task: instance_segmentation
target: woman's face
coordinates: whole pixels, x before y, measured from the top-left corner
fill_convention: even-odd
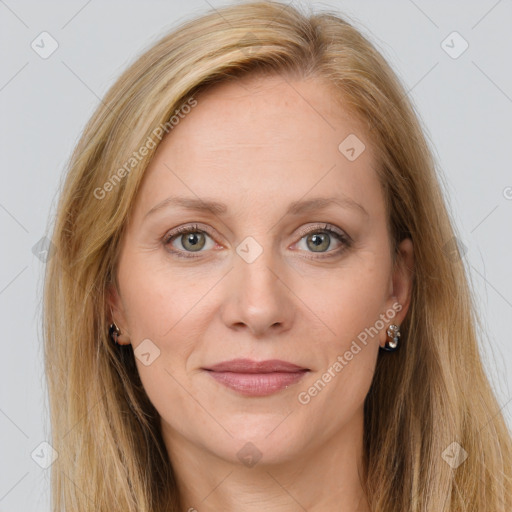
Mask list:
[[[400,324],[407,311],[412,279],[403,266],[393,267],[391,244],[387,230],[384,198],[375,168],[376,162],[370,143],[358,122],[333,101],[332,90],[318,79],[290,82],[281,77],[252,78],[221,84],[197,97],[197,104],[160,145],[146,173],[121,248],[118,272],[119,292],[113,292],[114,317],[121,330],[129,334],[143,386],[160,415],[164,439],[177,458],[183,446],[233,462],[260,459],[269,463],[289,460],[315,452],[337,438],[360,439],[364,401],[372,380],[379,346],[384,344],[389,323]],[[412,267],[412,247],[409,239],[400,245],[405,259]],[[295,367],[253,364],[276,359]],[[235,359],[250,360],[237,366],[229,362]],[[176,233],[177,228],[186,228],[190,233]],[[224,361],[225,368],[211,369]]]

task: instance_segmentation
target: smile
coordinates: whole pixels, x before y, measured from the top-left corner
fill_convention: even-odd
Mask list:
[[[278,360],[272,360],[259,362],[246,359],[237,359],[228,361],[204,369],[213,378],[218,382],[231,389],[245,396],[266,396],[277,392],[287,388],[302,379],[309,369],[290,363]]]

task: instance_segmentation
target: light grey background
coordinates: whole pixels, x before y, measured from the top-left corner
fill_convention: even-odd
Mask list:
[[[0,406],[0,511],[48,511],[49,472],[35,463],[30,454],[49,436],[40,331],[42,274],[44,265],[31,249],[46,233],[48,218],[65,165],[84,125],[110,85],[133,58],[179,22],[229,2],[197,0],[179,1],[50,1],[0,0],[1,64],[0,68],[1,152],[0,224],[2,244],[0,272],[1,349]],[[320,7],[331,7],[346,15],[379,47],[402,79],[421,117],[441,170],[461,241],[467,249],[463,262],[469,270],[488,337],[482,344],[489,373],[507,420],[512,427],[512,343],[509,324],[512,317],[511,229],[512,222],[512,174],[510,169],[512,137],[512,72],[510,67],[512,44],[512,1],[494,0],[445,2],[440,0],[348,1],[332,0],[328,2],[310,2]],[[60,46],[49,58],[43,59],[30,46],[43,30],[49,32]],[[452,58],[441,45],[453,54],[462,48],[463,40],[449,34],[456,30],[470,46],[457,58]]]

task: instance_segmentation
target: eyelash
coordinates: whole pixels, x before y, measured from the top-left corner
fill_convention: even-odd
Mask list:
[[[307,258],[314,260],[330,258],[338,255],[342,252],[350,247],[352,242],[349,236],[326,223],[323,227],[315,227],[312,229],[301,230],[299,241],[310,234],[326,233],[335,238],[343,245],[336,250],[325,253],[316,253],[320,256],[303,256]],[[182,235],[199,232],[208,235],[211,239],[213,236],[208,229],[202,229],[196,224],[193,225],[181,226],[177,228],[163,237],[162,243],[168,250],[172,254],[180,258],[193,259],[201,257],[199,250],[195,256],[190,252],[179,250],[169,249],[170,242]]]

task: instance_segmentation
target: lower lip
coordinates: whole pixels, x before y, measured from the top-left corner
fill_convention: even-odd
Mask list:
[[[284,389],[300,380],[307,371],[291,372],[252,373],[217,372],[212,371],[207,372],[216,380],[227,387],[247,396],[266,396]]]

